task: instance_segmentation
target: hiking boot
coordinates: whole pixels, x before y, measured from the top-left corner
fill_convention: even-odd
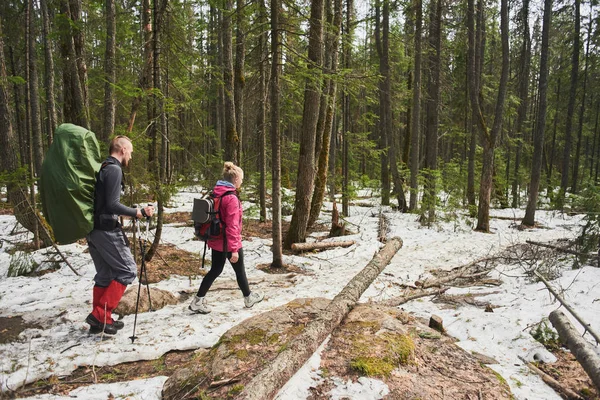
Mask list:
[[[93,315],[89,314],[86,319],[85,322],[90,325],[90,333],[98,333],[103,332],[109,335],[113,335],[117,333],[118,329],[112,324],[107,324],[105,325],[101,322]]]
[[[118,330],[124,329],[123,328],[125,323],[119,320],[112,320],[112,325]]]
[[[193,312],[196,313],[207,314],[211,311],[207,305],[205,297],[203,297],[195,296],[190,304],[188,308]]]
[[[255,304],[261,302],[264,298],[264,294],[260,292],[251,292],[250,296],[245,296],[244,299],[244,303],[246,308],[250,308]]]

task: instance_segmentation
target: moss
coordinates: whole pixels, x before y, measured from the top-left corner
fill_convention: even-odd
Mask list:
[[[259,328],[255,328],[257,329],[253,329],[248,332],[245,338],[247,339],[249,343],[254,345],[262,343],[266,338],[266,331],[263,330]]]
[[[350,330],[355,332],[358,331],[363,331],[367,329],[371,330],[373,333],[379,331],[381,328],[381,324],[377,322],[373,321],[355,321],[357,322],[352,322],[348,323],[345,325],[345,329]]]
[[[593,395],[593,393],[589,388],[585,387],[580,390],[580,394],[586,398],[591,398]]]
[[[287,329],[285,333],[290,336],[293,337],[294,337],[302,333],[305,328],[305,325],[303,324],[297,324],[299,325],[295,325]]]
[[[242,350],[237,350],[235,353],[236,358],[240,360],[244,360],[248,358],[249,356],[249,354],[247,350],[245,349],[240,349]]]
[[[500,382],[502,384],[508,386],[508,384],[506,380],[497,372],[493,370],[491,370],[492,372]]]
[[[369,376],[387,376],[399,365],[408,364],[414,355],[415,345],[412,339],[409,335],[386,333],[379,336],[366,335],[362,334],[358,335],[353,338],[353,347],[356,357],[352,358],[350,363],[351,367],[360,373]]]
[[[267,338],[267,342],[269,345],[273,345],[279,342],[280,338],[280,335],[276,333],[273,334]]]
[[[422,331],[424,332],[419,332],[418,335],[420,338],[429,339],[439,339],[441,338],[441,334],[427,331]]]
[[[392,363],[378,357],[357,357],[352,360],[350,364],[352,368],[358,372],[363,375],[370,376],[389,376],[391,372],[395,367]]]
[[[244,385],[240,384],[236,384],[238,385],[235,385],[229,390],[228,395],[230,397],[234,397],[236,396],[243,391],[244,387]]]

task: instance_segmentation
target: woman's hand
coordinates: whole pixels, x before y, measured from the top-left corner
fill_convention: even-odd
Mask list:
[[[239,259],[239,253],[237,252],[232,252],[232,254],[230,260],[231,263],[236,263]]]

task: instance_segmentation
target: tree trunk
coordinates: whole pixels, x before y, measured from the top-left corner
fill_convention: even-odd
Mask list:
[[[328,249],[338,247],[349,247],[355,244],[355,240],[350,240],[346,241],[341,241],[323,242],[301,243],[296,243],[292,244],[291,249],[296,252],[319,250]]]
[[[515,125],[515,138],[517,142],[515,156],[514,174],[512,184],[512,207],[516,209],[519,205],[519,172],[521,165],[521,154],[524,137],[523,132],[523,125],[526,119],[529,106],[529,87],[531,59],[531,39],[529,31],[529,0],[524,0],[520,15],[520,23],[522,27],[521,37],[523,41],[521,49],[518,73],[518,95],[520,102],[517,111],[517,115]]]
[[[144,93],[150,86],[151,80],[151,74],[153,62],[152,39],[152,12],[150,6],[150,0],[142,0],[142,8],[141,12],[143,36],[144,40],[143,47],[143,57],[144,63],[140,77],[139,85]],[[138,110],[143,98],[143,94],[140,94],[135,97],[132,103],[127,129],[128,134],[132,132]]]
[[[356,275],[330,303],[325,310],[312,321],[308,323],[303,332],[290,342],[288,346],[280,352],[276,358],[250,381],[236,399],[243,399],[247,400],[254,399],[260,400],[271,399],[277,392],[279,388],[285,384],[310,357],[332,331],[336,328],[355,305],[364,292],[383,270],[402,246],[402,239],[395,237],[388,241],[386,245],[379,251],[363,270]]]
[[[73,32],[74,53],[76,58],[77,71],[77,75],[79,78],[83,99],[83,108],[85,116],[85,120],[88,121],[88,126],[90,126],[89,103],[87,69],[85,58],[85,44],[83,26],[84,28],[84,22],[82,19],[82,0],[68,0],[69,2],[70,13],[76,28]]]
[[[232,46],[232,26],[233,0],[224,0],[223,19],[222,25],[223,43],[223,47],[222,51],[223,57],[224,106],[225,149],[225,161],[230,161],[236,164],[240,162],[238,153],[239,139],[236,129],[237,124],[235,110],[234,87],[234,76]]]
[[[424,207],[427,211],[427,220],[428,224],[434,223],[437,197],[436,188],[437,172],[439,111],[440,93],[441,34],[442,8],[442,0],[435,0],[430,5],[430,24],[429,45],[430,49],[429,54],[429,65],[430,77],[428,87],[427,109],[426,148],[426,164],[427,168],[426,185],[424,192]]]
[[[319,113],[320,92],[322,79],[315,78],[321,76],[322,58],[323,18],[324,4],[323,0],[312,0],[311,7],[310,26],[308,50],[308,77],[305,86],[304,106],[302,124],[302,136],[300,140],[300,150],[296,188],[295,204],[291,222],[284,244],[284,248],[290,248],[292,243],[305,242],[306,234],[315,177],[315,146],[317,118],[315,118]]]
[[[342,214],[347,217],[350,215],[349,210],[349,166],[348,162],[349,144],[349,135],[351,122],[350,107],[350,97],[348,88],[344,87],[342,110],[343,117],[342,124],[342,152],[341,156],[342,160]],[[344,61],[344,68],[350,69],[352,62],[352,53],[351,36],[353,20],[353,1],[346,1],[346,20],[344,36],[346,37],[343,53]],[[333,155],[332,170],[335,170],[336,165],[335,160],[337,146],[333,145],[332,149]],[[335,172],[332,179],[332,184],[335,185]],[[335,196],[335,187],[334,185],[331,196]],[[337,135],[332,131],[333,138],[335,137],[337,143]]]
[[[529,199],[522,225],[533,226],[535,222],[535,214],[541,177],[542,157],[547,105],[548,63],[549,48],[548,48],[552,9],[552,0],[544,0],[544,8],[542,34],[542,40],[540,62],[540,71],[538,87],[539,97],[539,103],[538,112],[536,118],[536,128],[534,134],[534,149],[529,192]]]
[[[279,0],[271,0],[271,83],[270,87],[271,121],[272,194],[272,250],[273,256],[272,267],[279,268],[283,266],[282,253],[282,234],[281,211],[281,150],[280,145],[281,141],[280,134],[279,73],[280,69],[279,65],[281,57],[280,48],[281,50],[280,39],[281,41],[279,22],[280,5]]]
[[[164,215],[164,203],[166,195],[163,185],[167,182],[166,171],[166,154],[167,124],[163,95],[154,95],[154,110],[159,115],[153,114],[159,120],[154,122],[153,126],[155,134],[153,140],[157,141],[156,137],[161,136],[161,147],[160,158],[157,151],[154,159],[150,167],[154,175],[154,194],[157,200],[157,223],[153,242],[148,251],[145,257],[147,261],[151,260],[156,252],[161,240]],[[155,1],[154,8],[153,53],[153,88],[161,93],[165,93],[162,84],[160,57],[162,49],[162,34],[165,11],[169,0]],[[157,142],[153,147],[156,152],[157,146]]]
[[[586,340],[582,338],[578,330],[573,327],[565,314],[557,309],[549,314],[549,320],[558,332],[559,336],[576,358],[593,382],[596,388],[600,390],[600,357],[593,346]]]
[[[342,18],[342,0],[334,0],[333,20],[332,29],[334,31],[329,34],[328,49],[327,53],[331,56],[331,68],[329,72],[332,76],[327,79],[328,83],[326,86],[328,90],[327,97],[324,126],[322,136],[322,142],[318,158],[318,163],[315,183],[308,225],[309,228],[315,223],[319,216],[325,194],[325,190],[327,183],[327,175],[328,169],[331,139],[331,133],[333,125],[335,105],[336,105],[337,83],[335,76],[337,73],[339,39],[341,30]],[[352,35],[348,32],[345,36],[346,40],[350,40]]]
[[[103,129],[100,139],[105,142],[113,135],[115,123],[116,101],[114,88],[116,81],[115,51],[116,49],[116,21],[115,0],[105,0],[106,28],[107,33],[104,66],[105,77],[104,94]]]
[[[244,70],[245,58],[245,35],[246,25],[245,0],[236,0],[236,49],[235,70],[234,93],[234,97],[236,121],[236,131],[238,139],[238,160],[240,167],[242,164],[242,151],[244,136],[243,132],[244,122],[244,98],[245,74]]]
[[[267,71],[266,67],[268,62],[268,31],[266,30],[267,18],[267,13],[265,0],[259,0],[259,22],[261,26],[265,26],[264,30],[259,36],[260,61],[259,64],[259,94],[260,96],[259,109],[257,117],[257,124],[259,144],[259,165],[260,181],[259,185],[260,221],[265,223],[267,219],[266,198],[267,160],[266,153],[266,145],[267,147],[266,134],[267,86]]]
[[[501,0],[501,30],[502,52],[502,61],[501,74],[495,111],[494,122],[488,137],[485,127],[481,130],[485,134],[482,141],[484,149],[483,154],[483,164],[480,191],[477,230],[485,232],[489,232],[489,213],[492,185],[493,187],[494,155],[497,139],[502,128],[503,113],[509,75],[509,29],[508,0]]]
[[[27,178],[23,172],[19,168],[19,163],[17,158],[18,150],[17,140],[12,129],[12,110],[10,107],[10,97],[8,91],[9,86],[4,56],[4,45],[2,29],[2,20],[0,17],[0,171],[9,173],[6,186],[7,190],[7,201],[14,206],[14,214],[18,222],[26,229],[31,232],[37,232],[38,219],[27,195],[26,183]],[[46,231],[42,230],[40,237],[44,245],[48,246],[52,244],[52,239],[48,236]]]
[[[44,152],[42,140],[42,134],[38,86],[36,41],[35,28],[35,15],[34,0],[28,0],[28,20],[27,25],[29,29],[27,34],[28,40],[28,68],[29,72],[28,87],[30,102],[29,106],[30,108],[31,134],[32,140],[30,144],[33,148],[33,162],[36,174],[40,175]]]
[[[85,105],[84,89],[79,77],[78,68],[77,57],[75,49],[73,28],[75,22],[71,12],[68,0],[60,0],[60,10],[65,18],[61,19],[62,23],[58,30],[61,32],[61,54],[65,64],[63,68],[63,119],[89,129],[90,127],[88,114]]]
[[[580,0],[575,0],[574,4],[575,8],[574,28],[573,37],[573,49],[571,67],[571,82],[566,120],[565,135],[565,144],[563,154],[561,177],[561,189],[559,194],[558,203],[559,207],[562,208],[565,194],[569,185],[569,170],[571,153],[572,131],[572,123],[576,99],[579,73],[580,29]]]
[[[592,26],[593,20],[591,17],[589,21],[588,38],[586,48],[585,61],[584,74],[582,92],[582,96],[579,115],[578,135],[576,151],[573,168],[572,189],[572,193],[578,193],[578,182],[580,159],[580,154],[583,129],[583,122],[586,103],[587,83],[588,67],[590,44],[592,33]]]
[[[422,14],[422,0],[414,0],[415,8],[415,28],[414,47],[415,51],[414,56],[414,71],[412,101],[411,151],[410,170],[410,193],[409,210],[413,211],[417,209],[418,193],[419,154],[420,155],[419,145],[420,137],[420,114],[421,92],[421,56]]]
[[[40,0],[40,7],[42,12],[43,22],[43,37],[45,61],[45,85],[47,105],[48,123],[47,121],[48,142],[48,146],[52,143],[54,131],[58,124],[58,121],[55,102],[54,81],[54,69],[53,50],[49,39],[50,29],[47,0]]]

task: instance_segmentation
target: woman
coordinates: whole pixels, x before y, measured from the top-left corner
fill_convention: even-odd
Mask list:
[[[249,308],[263,300],[264,294],[250,291],[245,271],[241,238],[243,208],[237,195],[224,195],[228,192],[236,192],[241,186],[244,174],[242,169],[231,162],[225,162],[223,172],[223,179],[218,181],[213,190],[213,195],[220,198],[219,215],[225,227],[225,241],[221,238],[209,239],[207,243],[212,252],[211,269],[203,279],[197,294],[189,305],[189,309],[196,313],[208,314],[210,310],[206,302],[205,296],[215,279],[222,273],[227,258],[229,260],[235,272],[238,285],[244,296],[245,307]]]

